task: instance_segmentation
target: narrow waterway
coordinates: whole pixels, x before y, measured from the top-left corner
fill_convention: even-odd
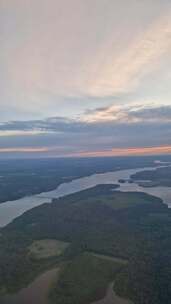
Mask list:
[[[47,304],[49,303],[48,298],[48,294],[50,286],[57,277],[59,270],[60,269],[56,268],[48,271],[38,277],[26,288],[24,288],[17,293],[13,295],[7,295],[1,298],[0,301],[1,304]]]
[[[165,187],[161,186],[153,187],[142,187],[134,183],[119,183],[118,180],[123,179],[129,179],[130,175],[131,175],[144,170],[145,169],[155,170],[155,167],[147,167],[145,168],[139,168],[135,169],[121,170],[113,172],[108,172],[100,174],[94,174],[90,176],[84,177],[59,185],[55,190],[39,194],[40,195],[34,195],[27,197],[22,198],[14,201],[10,201],[0,204],[0,227],[4,226],[11,222],[14,219],[22,214],[26,211],[32,208],[40,205],[44,203],[51,203],[52,198],[58,198],[70,194],[93,187],[100,184],[119,184],[120,186],[119,191],[136,191],[143,192],[159,197],[171,208],[171,187]]]
[[[91,304],[133,304],[132,302],[126,299],[124,299],[116,295],[113,288],[113,283],[111,283],[107,291],[106,296],[102,299],[94,302]]]

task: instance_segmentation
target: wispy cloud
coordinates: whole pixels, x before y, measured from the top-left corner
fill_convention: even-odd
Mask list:
[[[103,64],[99,67],[97,75],[93,76],[90,88],[90,92],[95,95],[109,95],[132,90],[136,85],[138,85],[142,77],[150,72],[156,68],[160,63],[160,59],[167,53],[171,51],[171,15],[170,11],[167,15],[161,16],[158,20],[154,22],[146,32],[142,34],[131,43],[120,55],[116,56],[115,51],[116,45],[113,46],[113,51],[112,48],[104,51],[104,60]]]
[[[84,151],[76,153],[71,154],[68,156],[77,157],[100,157],[123,156],[127,156],[150,155],[155,155],[160,154],[158,155],[165,154],[171,154],[171,146],[158,146],[154,147],[144,147],[140,148],[136,147],[124,148],[117,148],[109,150],[95,151],[90,151],[92,152],[86,151]]]
[[[171,154],[171,145],[169,146],[163,146],[143,147],[139,148],[139,147],[117,148],[103,150],[97,151],[99,150],[89,151],[85,150],[77,152],[75,150],[73,153],[67,152],[66,153],[65,149],[62,150],[55,146],[51,147],[22,147],[4,148],[0,148],[0,155],[2,154],[6,154],[15,156],[17,154],[22,155],[26,154],[29,155],[34,154],[32,155],[36,156],[36,154],[40,156],[47,156],[52,157],[56,156],[61,157],[102,157],[123,156],[129,156],[148,155],[152,155]]]
[[[109,121],[119,123],[137,123],[142,122],[147,123],[155,123],[153,122],[159,123],[163,122],[164,123],[171,122],[171,106],[157,106],[151,105],[151,103],[144,105],[136,104],[129,106],[131,105],[124,105],[120,106],[118,105],[114,105],[107,107],[103,107],[95,109],[97,110],[88,111],[83,117],[83,121],[92,122],[105,122]]]
[[[171,76],[170,72],[171,58],[171,6],[170,1],[152,0],[134,1],[116,0],[109,1],[103,0],[51,0],[47,1],[37,0],[6,0],[0,2],[0,39],[1,45],[0,68],[0,90],[1,94],[0,107],[0,144],[1,154],[8,152],[37,154],[66,155],[85,152],[90,153],[108,151],[113,154],[115,149],[125,149],[129,147],[141,148],[146,147],[165,147],[171,144],[171,95],[170,90]]]
[[[22,147],[14,147],[12,148],[0,148],[0,153],[42,153],[42,152],[44,153],[49,151],[49,148],[45,147],[36,147],[38,148],[32,147],[26,147],[28,148]]]
[[[1,75],[0,79],[1,101],[1,119],[31,119],[37,117],[41,118],[47,115],[63,115],[67,112],[72,117],[87,108],[92,108],[97,106],[95,99],[99,97],[99,106],[107,105],[105,98],[131,92],[143,95],[148,90],[154,97],[157,85],[163,84],[166,88],[165,92],[161,94],[160,103],[167,98],[170,81],[164,82],[165,75],[169,71],[171,44],[171,7],[169,1],[149,0],[144,0],[142,4],[133,0],[126,1],[86,0],[55,0],[44,1],[38,0],[23,1],[17,0],[0,1],[0,19],[3,24],[0,28],[1,50],[0,65]],[[143,78],[152,74],[153,75],[143,91],[141,87],[147,80]],[[151,83],[155,76],[156,68],[160,79],[156,79],[155,88]],[[164,66],[164,74],[160,73]],[[75,102],[71,102],[75,97]]]

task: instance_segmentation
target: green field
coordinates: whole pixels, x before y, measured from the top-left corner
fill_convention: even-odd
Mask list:
[[[60,256],[65,250],[69,245],[68,243],[57,240],[49,239],[44,239],[42,240],[38,240],[34,241],[28,249],[29,249],[29,254],[31,254],[31,256],[37,259],[47,258],[55,256]]]
[[[123,265],[127,265],[128,261],[128,260],[120,258],[115,257],[113,256],[109,256],[101,254],[93,253],[94,252],[90,252],[88,253],[95,257],[100,258],[104,260],[111,261],[115,263],[118,263]]]

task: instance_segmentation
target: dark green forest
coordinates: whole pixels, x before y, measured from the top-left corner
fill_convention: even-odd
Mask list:
[[[73,261],[85,252],[101,254],[124,259],[129,262],[121,268],[119,266],[117,272],[114,264],[115,283],[114,286],[116,292],[120,295],[129,298],[136,304],[166,304],[170,303],[171,295],[171,269],[170,265],[171,243],[171,212],[165,204],[159,199],[144,193],[130,192],[119,192],[114,185],[100,185],[100,186],[58,199],[54,200],[52,204],[45,204],[28,211],[1,230],[0,245],[0,279],[1,293],[6,292],[13,292],[28,284],[36,275],[44,270],[69,261]],[[54,257],[42,260],[37,260],[27,252],[29,247],[35,240],[43,240],[45,239],[54,239],[64,241],[70,244],[61,256]],[[58,285],[54,289],[53,297],[63,294]],[[98,298],[99,284],[93,293],[94,299]],[[92,263],[91,258],[88,258],[87,265]],[[106,281],[102,270],[101,275],[102,279]],[[64,290],[67,294],[67,285],[64,284]],[[80,303],[86,303],[80,294],[81,299]],[[111,281],[107,278],[107,282]],[[84,298],[89,297],[89,294]]]

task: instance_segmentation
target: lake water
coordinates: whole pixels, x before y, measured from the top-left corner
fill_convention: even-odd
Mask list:
[[[165,187],[161,186],[155,187],[142,187],[134,183],[119,183],[118,180],[121,179],[129,179],[130,175],[131,175],[144,170],[144,169],[155,170],[155,167],[148,167],[146,168],[142,168],[123,170],[112,172],[108,172],[100,174],[94,174],[90,176],[84,177],[59,185],[55,190],[39,194],[40,195],[34,195],[27,197],[22,198],[14,201],[10,201],[0,204],[0,227],[4,226],[11,222],[14,219],[22,214],[26,211],[32,208],[40,205],[44,203],[51,203],[52,198],[58,198],[70,194],[93,187],[100,184],[119,184],[120,186],[119,191],[136,191],[143,192],[159,197],[171,208],[171,187]]]
[[[41,275],[32,282],[27,288],[23,288],[22,290],[17,293],[13,295],[8,295],[0,298],[0,303],[3,304],[47,304],[49,303],[48,299],[48,295],[49,289],[51,285],[57,277],[59,270],[60,269],[54,269],[48,271]]]
[[[115,284],[111,283],[107,291],[106,296],[102,299],[94,302],[91,304],[133,304],[132,302],[126,299],[121,298],[115,294],[113,287],[113,285]]]

